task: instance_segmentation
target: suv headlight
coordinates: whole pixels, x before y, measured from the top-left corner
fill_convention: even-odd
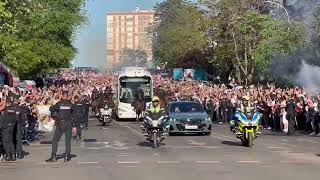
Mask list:
[[[170,122],[175,122],[177,120],[174,118],[170,118]]]

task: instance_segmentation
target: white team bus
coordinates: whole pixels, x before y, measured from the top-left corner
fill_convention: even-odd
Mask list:
[[[153,93],[153,85],[151,73],[144,68],[140,67],[125,67],[120,71],[118,72],[115,81],[114,89],[116,90],[115,97],[117,109],[116,112],[119,119],[127,119],[136,118],[136,114],[133,109],[132,104],[139,89],[142,89],[144,93],[144,97],[146,101],[146,103],[150,103]]]

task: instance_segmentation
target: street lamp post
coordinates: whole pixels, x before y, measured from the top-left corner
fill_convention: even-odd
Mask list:
[[[284,9],[285,12],[287,16],[287,20],[289,24],[290,23],[290,19],[289,14],[287,10],[281,3],[273,1],[267,0],[264,2],[278,5],[283,9]]]

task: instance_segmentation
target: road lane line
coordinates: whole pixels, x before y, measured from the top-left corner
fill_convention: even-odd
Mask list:
[[[99,162],[75,162],[78,164],[99,164]]]
[[[238,163],[260,163],[262,161],[249,161],[243,160],[245,161],[235,161]]]
[[[159,161],[156,163],[161,164],[178,164],[182,162],[178,161]]]
[[[117,157],[132,157],[137,155],[128,155],[122,154],[124,155],[114,155]]]
[[[117,164],[141,164],[141,162],[135,161],[118,161]]]
[[[278,147],[277,147],[270,146],[266,148],[270,149],[283,149],[285,147]]]
[[[196,161],[196,163],[201,164],[210,164],[219,163],[222,161]]]

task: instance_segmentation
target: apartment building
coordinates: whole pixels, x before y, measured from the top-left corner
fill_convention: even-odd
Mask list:
[[[149,36],[149,32],[152,24],[154,20],[154,12],[150,10],[141,10],[138,8],[133,12],[111,12],[107,13],[107,27],[106,50],[106,54],[107,68],[112,69],[118,65],[122,63],[122,53],[124,49],[138,49],[146,51],[147,55],[147,61],[151,62],[152,58],[152,44],[151,39]]]

